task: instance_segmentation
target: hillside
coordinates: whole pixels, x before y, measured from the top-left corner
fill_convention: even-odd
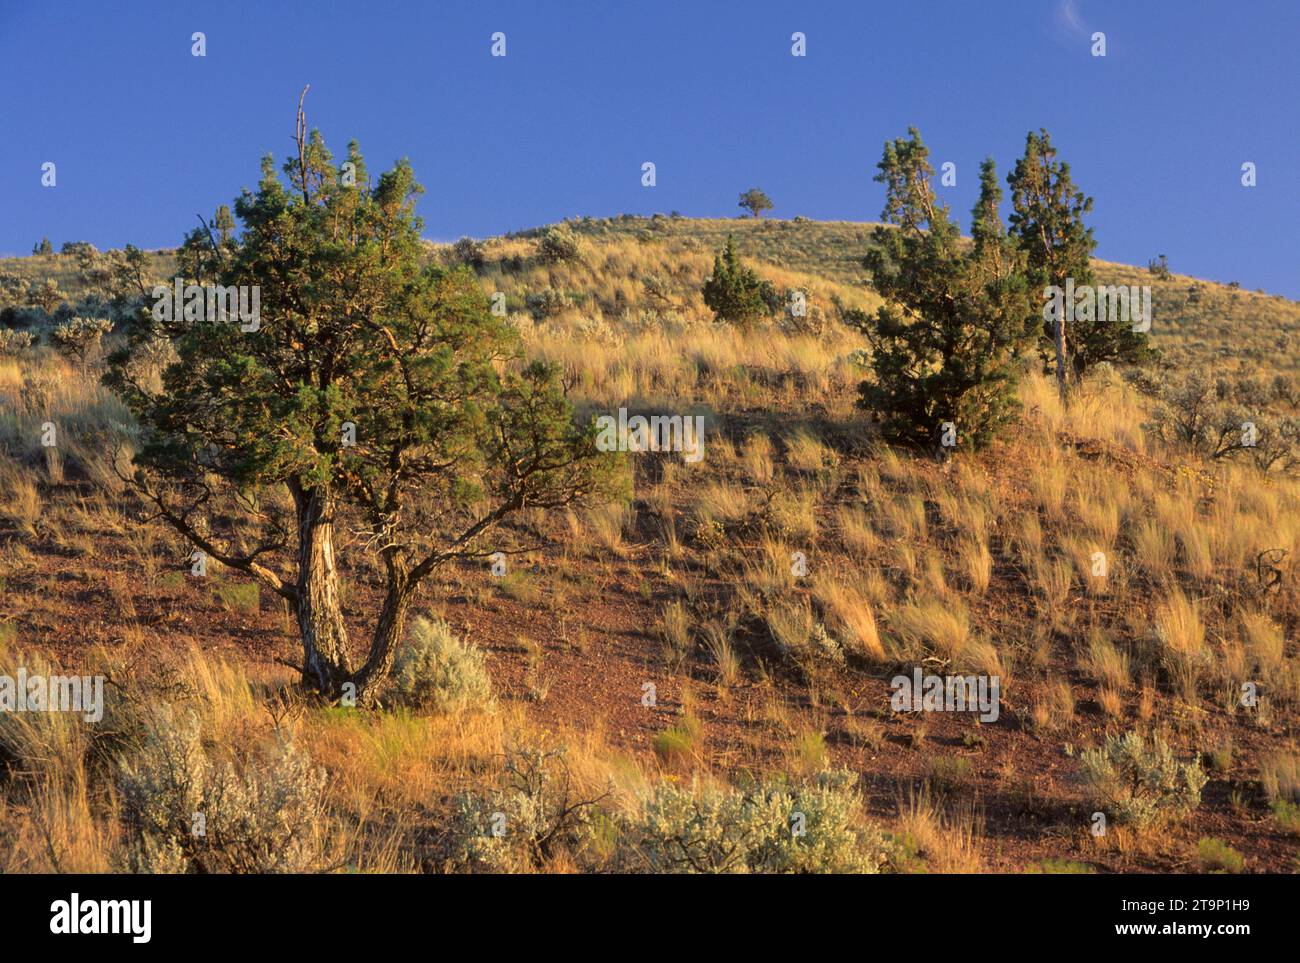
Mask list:
[[[839,322],[843,311],[877,306],[861,265],[872,224],[632,217],[570,222],[580,246],[572,260],[539,258],[542,228],[484,241],[476,274],[489,297],[499,292],[529,354],[557,361],[579,412],[699,413],[706,418],[706,455],[695,465],[668,451],[627,460],[628,500],[578,511],[530,511],[510,530],[507,574],[466,562],[427,585],[419,605],[482,655],[496,697],[449,709],[363,713],[293,699],[295,634],[278,597],[216,565],[204,580],[189,576],[189,547],[130,497],[118,475],[139,435],[120,402],[96,383],[96,363],[72,364],[46,346],[0,362],[0,660],[37,652],[61,665],[103,665],[121,688],[193,708],[208,742],[232,757],[283,724],[328,776],[319,821],[335,829],[326,862],[365,870],[481,869],[467,852],[464,792],[487,813],[511,787],[511,747],[565,744],[565,772],[582,798],[597,798],[604,823],[540,859],[498,846],[495,865],[551,871],[622,868],[646,801],[683,791],[698,805],[762,781],[799,787],[833,769],[848,769],[862,798],[848,822],[885,840],[873,868],[901,871],[1186,871],[1217,868],[1211,838],[1243,855],[1247,871],[1293,871],[1300,825],[1300,760],[1295,739],[1300,690],[1300,484],[1293,475],[1195,451],[1160,434],[1156,404],[1112,371],[1096,373],[1063,409],[1052,384],[1033,372],[1021,387],[1021,428],[990,451],[942,462],[881,445],[869,414],[854,408],[863,338]],[[63,869],[103,870],[121,863],[120,814],[93,737],[63,721],[57,731],[0,730],[0,750],[12,771],[0,801],[0,870],[49,870],[50,832]],[[1300,350],[1300,303],[1176,275],[1161,281],[1143,268],[1096,262],[1102,283],[1152,285],[1154,341],[1170,369],[1273,376],[1295,372]],[[1094,831],[1098,781],[1086,778],[1085,753],[1126,732],[1156,733],[1207,777],[1199,802],[1179,817]],[[767,281],[808,293],[809,315],[742,330],[714,323],[699,290],[728,234]],[[998,719],[891,709],[891,679],[916,669],[1000,679]],[[0,274],[55,281],[72,302],[93,294],[67,256],[0,261]],[[377,562],[342,560],[354,582],[343,611],[358,636],[372,622],[380,600]],[[37,442],[44,422],[57,421],[67,440],[52,452]],[[430,245],[430,258],[465,259],[449,245]],[[173,270],[168,254],[153,255],[158,278]],[[1247,707],[1238,696],[1248,681],[1261,695]]]

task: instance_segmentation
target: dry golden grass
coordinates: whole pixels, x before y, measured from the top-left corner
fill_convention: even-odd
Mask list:
[[[843,640],[848,648],[871,660],[882,661],[885,655],[870,597],[870,590],[860,587],[856,579],[838,578],[826,572],[819,572],[812,587],[814,595],[827,613],[830,628]]]
[[[693,503],[693,513],[700,523],[715,522],[724,526],[733,526],[743,521],[750,513],[752,506],[750,494],[741,486],[724,481],[710,483],[701,488]]]
[[[1195,726],[1253,725],[1272,742],[1300,692],[1290,631],[1300,612],[1289,583],[1265,593],[1255,583],[1255,558],[1266,549],[1300,556],[1300,484],[1232,463],[1209,464],[1143,434],[1146,402],[1118,379],[1098,371],[1061,403],[1052,380],[1034,372],[1020,386],[1024,426],[991,456],[960,456],[944,466],[878,444],[853,402],[862,338],[834,322],[833,300],[869,310],[877,303],[849,257],[860,226],[836,226],[835,245],[813,250],[784,226],[698,221],[661,229],[638,219],[628,227],[583,226],[584,256],[575,263],[541,264],[534,235],[491,240],[482,286],[505,292],[527,353],[559,363],[573,401],[584,415],[613,409],[712,410],[705,461],[692,467],[673,459],[634,475],[643,540],[632,512],[614,504],[559,516],[564,561],[603,587],[643,565],[686,601],[646,593],[648,636],[680,683],[712,678],[726,693],[713,712],[748,712],[773,739],[720,757],[692,756],[692,767],[816,769],[846,749],[822,742],[823,707],[853,704],[862,664],[921,663],[1016,678],[1032,723],[1075,745],[1097,727],[1060,674],[1062,649],[1091,681],[1106,724],[1184,722],[1154,688],[1171,688],[1189,702],[1210,694]],[[183,551],[152,528],[127,523],[110,457],[93,436],[130,438],[125,412],[102,388],[47,353],[22,363],[0,360],[0,440],[13,457],[0,459],[0,521],[13,530],[0,543],[1,575],[36,571],[36,540],[71,558],[101,539],[119,541],[135,582],[119,574],[86,581],[106,611],[141,648],[163,633],[141,628],[142,598],[157,589],[164,560]],[[415,870],[412,840],[429,838],[431,814],[448,795],[490,784],[507,744],[537,733],[545,707],[508,700],[498,711],[435,715],[307,709],[291,725],[327,772],[340,846],[362,870]],[[57,727],[23,734],[32,780],[0,795],[0,870],[109,869],[114,865],[117,812],[87,757],[84,731]],[[735,230],[760,273],[781,287],[804,287],[832,320],[820,335],[765,323],[748,332],[713,323],[698,294],[724,230]],[[201,713],[209,739],[231,751],[270,732],[273,693],[292,678],[278,670],[250,677],[248,668],[193,653],[173,668]],[[972,811],[949,811],[923,796],[901,806],[897,827],[930,871],[975,871],[1004,865]],[[605,745],[598,719],[583,718],[561,734],[580,782],[598,794],[613,785],[612,808],[634,807],[653,783],[641,765],[656,766],[648,752],[619,753]],[[783,650],[806,654],[820,623],[857,658],[809,682],[750,657],[765,628]],[[600,590],[529,591],[521,582],[513,604],[560,617],[580,611]],[[1284,750],[1252,762],[1271,797],[1297,793],[1296,756]],[[1270,679],[1268,706],[1253,716],[1223,708],[1221,689],[1255,676]],[[531,316],[525,299],[547,289],[566,295],[569,305],[547,318]],[[51,416],[66,442],[51,454],[33,447],[34,429]],[[1170,336],[1189,357],[1210,329],[1203,319],[1196,334]],[[86,499],[75,504],[41,485],[61,478]],[[809,555],[811,579],[794,576],[793,552]],[[873,754],[909,752],[875,733]],[[33,593],[58,588],[49,573],[35,573]],[[1106,555],[1108,576],[1092,576],[1095,552]],[[1243,293],[1241,310],[1273,306]]]
[[[761,486],[769,484],[774,477],[773,447],[770,437],[760,432],[755,432],[746,439],[743,450],[742,461],[746,476],[751,483]]]
[[[784,438],[787,462],[794,470],[815,474],[835,467],[839,462],[839,456],[809,430],[801,429]]]
[[[1082,667],[1098,683],[1120,693],[1128,689],[1131,684],[1131,668],[1129,656],[1117,648],[1100,627],[1093,626],[1088,633],[1087,644],[1081,659]]]
[[[945,812],[927,790],[923,788],[909,792],[907,798],[899,801],[898,830],[903,839],[905,847],[915,853],[921,864],[917,869],[940,873],[976,873],[984,870],[984,861],[980,852],[982,841],[982,821],[976,811],[968,806],[957,807],[953,812]]]
[[[863,559],[874,557],[881,543],[880,539],[872,525],[870,513],[862,508],[851,505],[845,505],[837,508],[835,513],[836,527],[844,547],[851,555]]]
[[[36,527],[42,518],[43,502],[33,473],[17,465],[7,462],[0,462],[0,517],[8,521],[24,534],[31,536],[36,535]]]
[[[1244,610],[1239,613],[1240,632],[1246,652],[1259,672],[1267,677],[1280,676],[1284,668],[1285,644],[1282,630],[1266,613],[1256,610]]]
[[[1196,701],[1197,687],[1210,658],[1206,643],[1206,632],[1199,603],[1187,597],[1181,589],[1175,588],[1156,608],[1154,623],[1159,654],[1164,666],[1175,686],[1188,702]]]
[[[926,655],[933,655],[955,662],[963,658],[972,639],[972,629],[968,610],[963,603],[927,597],[900,605],[890,615],[889,625],[891,632],[901,645],[899,654],[911,661],[918,661]]]
[[[986,543],[972,539],[963,539],[958,550],[958,569],[965,578],[968,589],[973,593],[981,596],[987,593],[991,577],[993,561],[992,556]]]

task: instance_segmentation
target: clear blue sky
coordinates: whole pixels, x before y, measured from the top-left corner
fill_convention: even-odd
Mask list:
[[[936,161],[957,163],[958,185],[942,191],[965,226],[983,156],[992,153],[1004,178],[1029,129],[1046,125],[1081,186],[1094,196],[1098,256],[1137,264],[1164,252],[1175,270],[1300,298],[1300,56],[1300,3],[1290,0],[1247,2],[1053,0],[1006,2],[592,2],[537,0],[516,3],[361,0],[302,3],[0,1],[0,253],[27,253],[41,236],[109,245],[172,246],[205,214],[257,181],[260,154],[289,150],[298,91],[310,81],[307,111],[337,154],[357,137],[373,172],[407,155],[427,190],[421,209],[429,238],[482,236],[579,215],[680,211],[693,216],[735,216],[738,191],[756,184],[772,195],[778,217],[868,220],[879,216],[883,190],[870,180],[884,140],[918,125]],[[507,34],[507,57],[489,56],[493,31]],[[207,57],[191,57],[191,33],[206,32]],[[1258,165],[1258,187],[1239,184],[1244,161]],[[657,164],[657,187],[641,187],[640,164]],[[44,161],[57,163],[57,188],[39,184]],[[1107,34],[1107,57],[1090,56],[1090,35]],[[807,57],[789,54],[793,31],[807,34]]]

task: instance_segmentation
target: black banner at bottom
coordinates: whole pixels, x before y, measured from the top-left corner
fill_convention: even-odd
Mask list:
[[[0,876],[0,917],[6,924],[5,944],[10,951],[36,945],[82,952],[99,945],[120,951],[258,949],[358,951],[405,943],[459,926],[475,931],[495,948],[514,942],[536,949],[538,940],[566,937],[585,944],[606,934],[619,939],[689,926],[695,942],[712,936],[732,950],[751,942],[767,948],[784,925],[792,937],[812,923],[853,928],[866,924],[882,932],[914,924],[936,927],[942,918],[1005,948],[1051,936],[1068,946],[1192,939],[1231,952],[1234,941],[1283,934],[1285,909],[1295,904],[1291,878],[1278,876],[867,876],[863,877],[409,876],[153,877],[149,876]]]

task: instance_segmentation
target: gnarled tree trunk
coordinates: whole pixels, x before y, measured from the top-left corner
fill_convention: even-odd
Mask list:
[[[344,698],[360,706],[372,704],[389,673],[398,644],[404,633],[415,586],[397,559],[388,558],[388,590],[376,624],[367,659],[358,669],[353,667],[339,599],[339,578],[334,555],[333,537],[336,503],[328,488],[295,491],[299,532],[297,621],[303,648],[302,684],[333,700]]]
[[[390,569],[388,591],[376,625],[369,654],[364,664],[352,675],[351,680],[356,686],[357,705],[369,705],[376,698],[379,688],[390,672],[397,646],[404,634],[407,616],[414,593],[414,586],[408,582],[404,573]]]
[[[342,616],[333,541],[335,499],[326,487],[310,490],[294,490],[299,538],[297,599],[296,614],[303,650],[303,683],[331,698],[338,697],[351,672],[347,630]]]

